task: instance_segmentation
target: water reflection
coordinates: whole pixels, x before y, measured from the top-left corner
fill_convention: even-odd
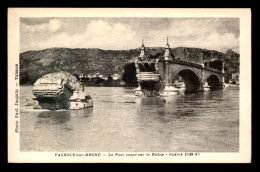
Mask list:
[[[163,97],[144,97],[140,98],[141,102],[140,101],[140,106],[146,106],[144,105],[154,106],[163,105],[165,104],[164,99]]]
[[[93,113],[93,107],[90,108],[89,108],[78,110],[73,110],[69,111],[71,114],[71,116],[81,117],[86,118],[92,117]]]
[[[184,111],[180,110],[176,110],[176,112],[172,114],[179,116],[177,117],[180,117],[185,116],[183,117],[187,116],[185,117],[194,116],[198,116],[198,114],[196,114],[194,110],[190,109],[188,109]]]
[[[43,111],[45,112],[41,112],[38,114],[38,118],[39,120],[43,119],[47,119],[53,122],[50,124],[63,124],[69,121],[71,117],[71,116],[69,111]]]
[[[93,113],[93,108],[86,108],[86,109],[71,111],[67,110],[61,111],[52,111],[34,112],[34,113],[37,117],[37,119],[35,125],[39,128],[38,124],[47,125],[45,124],[52,125],[59,125],[61,126],[69,123],[72,117],[89,118],[91,118]]]
[[[137,114],[140,114],[141,123],[147,121],[145,120],[150,118],[160,121],[158,122],[166,123],[170,121],[170,120],[174,120],[183,118],[188,117],[192,117],[199,116],[198,112],[193,108],[197,108],[193,106],[197,105],[196,106],[202,105],[201,104],[194,101],[189,101],[186,99],[181,98],[183,97],[176,97],[166,98],[166,102],[163,102],[164,98],[160,97],[161,98],[142,98],[137,109]],[[148,109],[150,113],[145,113]]]

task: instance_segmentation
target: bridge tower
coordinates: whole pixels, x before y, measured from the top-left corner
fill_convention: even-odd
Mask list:
[[[135,89],[135,95],[140,96],[169,96],[177,94],[182,90],[186,93],[192,93],[200,91],[204,91],[216,89],[223,88],[224,80],[224,63],[218,60],[214,60],[204,59],[203,55],[203,59],[196,62],[188,61],[175,58],[173,54],[171,54],[169,41],[167,37],[167,41],[165,49],[164,55],[160,57],[148,56],[145,53],[145,49],[143,39],[141,49],[140,55],[136,58],[135,63],[138,83],[139,87]],[[180,85],[173,83],[174,79],[178,76],[182,77],[184,84],[180,83]]]
[[[178,89],[177,89],[171,85],[170,77],[169,62],[174,58],[171,55],[170,50],[170,46],[168,42],[168,36],[167,38],[167,43],[165,48],[165,52],[163,58],[164,62],[165,60],[165,65],[163,65],[164,77],[163,75],[164,83],[164,89],[161,93],[162,96],[168,96],[176,94]]]
[[[169,61],[167,60],[172,60],[172,58],[170,52],[170,46],[168,42],[168,36],[167,39],[167,43],[165,48],[164,59],[164,60]]]
[[[136,71],[137,77],[140,72],[139,65],[140,60],[143,60],[145,53],[145,49],[143,41],[143,37],[142,40],[142,44],[140,50],[141,48],[141,50],[140,54],[138,58],[136,58],[135,63]],[[138,87],[133,91],[135,91],[135,95],[139,95],[137,96],[143,95],[142,89],[140,85],[140,82],[138,82]]]
[[[140,50],[141,48],[141,51],[139,57],[138,56],[135,60],[136,73],[138,74],[140,71],[139,67],[139,63],[138,62],[143,60],[145,55],[145,48],[144,43],[142,38],[142,44]],[[136,87],[136,90],[141,90],[140,87],[140,85],[137,89]]]
[[[135,95],[140,96],[148,96],[153,97],[159,95],[159,89],[162,87],[160,81],[160,75],[158,72],[158,63],[159,59],[157,58],[152,58],[145,56],[145,47],[142,38],[142,43],[140,55],[136,58],[135,63],[138,85],[138,88],[135,89]]]
[[[143,41],[143,40],[142,38],[142,42],[141,51],[139,56],[142,60],[143,59],[145,54],[143,53],[145,53],[145,49]]]

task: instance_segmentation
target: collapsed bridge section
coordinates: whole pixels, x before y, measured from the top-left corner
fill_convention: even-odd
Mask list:
[[[51,110],[66,109],[80,109],[83,105],[83,107],[87,107],[92,106],[91,102],[92,102],[91,98],[87,92],[83,85],[80,84],[76,77],[67,72],[61,71],[62,72],[58,72],[47,74],[40,78],[35,82],[33,86],[33,90],[32,90],[35,97],[33,97],[34,102],[33,107],[35,109],[47,109]],[[76,105],[78,108],[73,107]]]

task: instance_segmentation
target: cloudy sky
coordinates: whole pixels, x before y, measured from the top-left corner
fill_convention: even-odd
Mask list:
[[[152,18],[20,18],[20,52],[24,52],[30,50],[39,50],[54,47],[79,48],[95,48],[117,50],[125,50],[139,48],[143,37],[145,46],[150,47],[164,47],[166,44],[166,38],[168,37],[171,48],[180,47],[190,47],[210,49],[224,52],[228,49],[232,49],[237,52],[239,52],[239,19],[235,18]]]

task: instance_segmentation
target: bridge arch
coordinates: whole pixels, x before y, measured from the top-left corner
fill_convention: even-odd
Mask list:
[[[198,92],[200,88],[201,84],[201,78],[199,74],[194,70],[190,68],[184,68],[182,69],[181,69],[176,72],[175,72],[171,75],[171,79],[170,82],[172,83],[175,77],[178,75],[182,77],[185,84],[185,92],[188,93]]]
[[[209,76],[206,80],[206,81],[210,87],[210,89],[214,90],[215,89],[219,88],[221,85],[221,81],[217,75],[212,74],[212,75]]]

